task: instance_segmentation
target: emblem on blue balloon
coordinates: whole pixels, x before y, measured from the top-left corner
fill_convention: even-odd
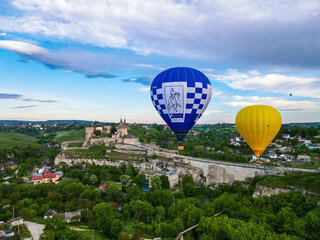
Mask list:
[[[181,67],[176,67],[164,71],[157,75],[153,81],[150,89],[151,99],[156,109],[160,115],[176,135],[179,141],[182,142],[188,132],[202,115],[206,109],[210,101],[212,93],[211,84],[208,78],[201,72],[193,68]]]

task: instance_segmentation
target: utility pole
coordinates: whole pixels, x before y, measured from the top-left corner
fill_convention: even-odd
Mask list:
[[[14,206],[13,208],[13,219],[14,217]]]

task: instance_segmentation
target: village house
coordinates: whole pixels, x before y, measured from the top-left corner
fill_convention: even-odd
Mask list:
[[[0,240],[5,239],[10,239],[12,238],[9,238],[14,236],[14,231],[9,229],[2,229],[4,230],[0,230]]]
[[[143,173],[145,173],[149,188],[150,186],[150,178],[154,175],[160,176],[162,175],[166,175],[168,178],[170,185],[170,189],[179,183],[179,177],[178,173],[174,172],[166,173],[168,172],[160,172],[152,170],[144,170]]]
[[[44,215],[44,219],[52,219],[57,213],[55,210],[51,209],[49,209]]]
[[[279,151],[283,153],[291,152],[292,150],[292,148],[290,147],[282,147],[278,148]]]
[[[33,184],[38,184],[42,183],[43,176],[41,175],[35,175],[34,177],[34,174],[31,178],[31,181],[35,183]]]
[[[13,218],[7,221],[7,224],[13,226],[13,227],[19,225],[23,224],[23,218],[21,217],[15,217],[17,218]]]
[[[107,184],[104,184],[100,186],[99,189],[101,191],[105,191],[107,187]]]
[[[306,155],[298,155],[297,157],[297,161],[311,162],[309,161],[311,161],[311,157]]]
[[[289,139],[290,137],[290,135],[288,134],[283,134],[283,138],[285,139]]]
[[[75,221],[80,221],[81,217],[81,213],[83,210],[84,209],[79,209],[81,210],[78,210],[74,212],[67,212],[59,214],[56,214],[62,216],[63,221],[66,221],[68,223]]]
[[[31,181],[35,183],[33,184],[46,183],[54,183],[59,180],[59,175],[56,173],[47,172],[43,175],[34,175],[31,177]]]
[[[47,173],[43,175],[43,183],[55,183],[58,179],[59,181],[59,175],[56,173]]]
[[[16,162],[10,161],[6,163],[5,164],[5,168],[8,168],[15,169],[19,166],[18,165]]]

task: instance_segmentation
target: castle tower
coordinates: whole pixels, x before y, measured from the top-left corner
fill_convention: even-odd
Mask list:
[[[122,118],[121,116],[120,122],[118,128],[119,137],[123,137],[127,135],[128,135],[126,120],[125,118],[123,122]]]

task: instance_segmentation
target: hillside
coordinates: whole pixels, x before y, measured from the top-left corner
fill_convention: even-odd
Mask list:
[[[59,132],[53,140],[54,141],[58,143],[60,143],[64,141],[68,141],[83,140],[85,139],[85,129],[83,128],[79,130],[74,130]]]
[[[12,132],[6,132],[4,133],[0,133],[0,149],[10,148],[15,147],[25,147],[30,146],[35,147],[39,147],[42,145],[37,144],[37,139],[34,137],[18,133]]]
[[[292,173],[286,174],[283,176],[268,176],[264,178],[260,181],[257,184],[269,187],[276,188],[283,188],[294,187],[303,189],[316,193],[320,194],[320,172],[318,173]]]

